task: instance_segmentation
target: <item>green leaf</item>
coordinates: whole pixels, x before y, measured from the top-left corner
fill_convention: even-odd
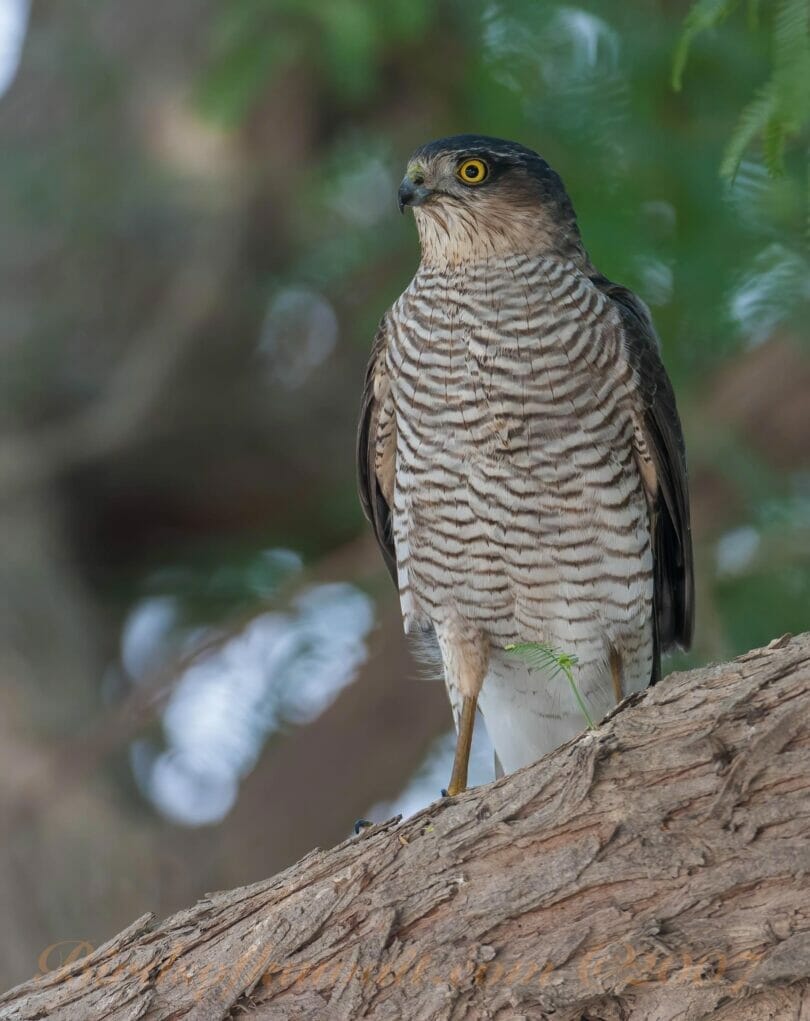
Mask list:
[[[718,25],[738,6],[739,0],[696,0],[684,20],[682,32],[677,44],[673,60],[672,77],[672,86],[677,91],[681,90],[683,73],[694,38],[701,33]]]
[[[763,149],[764,161],[769,173],[774,177],[780,177],[784,172],[784,154],[787,136],[784,124],[778,117],[771,117],[763,130]]]
[[[594,729],[595,725],[583,698],[574,679],[573,672],[578,661],[576,656],[556,649],[545,643],[519,643],[506,646],[506,651],[513,652],[522,658],[531,668],[550,671],[550,680],[562,673],[566,677],[589,729]]]
[[[774,27],[773,62],[775,76],[785,75],[791,76],[797,66],[802,65],[808,50],[808,30],[810,26],[810,9],[807,0],[784,0],[777,12]]]
[[[786,143],[806,129],[810,120],[810,0],[781,0],[773,20],[772,57],[772,73],[770,79],[743,111],[725,151],[720,170],[721,176],[730,182],[735,178],[745,151],[757,137],[761,139],[764,161],[771,177],[784,175]],[[697,34],[720,23],[735,9],[738,0],[697,0],[686,16],[673,63],[672,81],[674,89],[680,89],[684,67],[692,41]],[[748,23],[751,30],[759,29],[760,0],[748,0]]]
[[[777,116],[778,109],[777,92],[773,83],[769,82],[760,92],[758,96],[744,109],[725,151],[720,169],[720,176],[730,182],[734,181],[745,151],[757,135],[763,132],[770,121]]]

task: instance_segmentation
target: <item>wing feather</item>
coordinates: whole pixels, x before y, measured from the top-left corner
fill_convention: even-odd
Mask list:
[[[660,356],[659,342],[646,305],[631,291],[600,276],[594,276],[593,281],[615,304],[621,316],[626,357],[634,371],[637,397],[636,422],[653,469],[653,474],[640,465],[650,503],[653,527],[654,593],[657,640],[661,652],[676,644],[687,650],[692,641],[694,621],[694,573],[685,446],[673,389]]]
[[[386,355],[389,336],[387,316],[381,320],[373,342],[364,385],[358,429],[356,453],[358,490],[363,513],[372,526],[387,567],[396,584],[397,578],[396,558],[393,538],[391,509],[393,502],[395,471],[396,432],[392,397],[386,363]]]

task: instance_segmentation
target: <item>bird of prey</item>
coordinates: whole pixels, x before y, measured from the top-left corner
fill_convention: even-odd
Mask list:
[[[425,144],[413,154],[398,193],[400,209],[412,207],[421,245],[421,261],[409,286],[382,318],[372,347],[362,401],[357,453],[360,500],[398,589],[406,632],[435,631],[458,734],[449,795],[464,791],[476,709],[480,709],[501,770],[509,773],[580,733],[585,724],[576,693],[559,677],[515,654],[511,647],[528,643],[563,652],[576,662],[573,681],[595,720],[623,697],[659,679],[661,653],[677,643],[687,649],[692,637],[694,589],[685,449],[678,413],[648,308],[634,293],[597,272],[583,246],[573,206],[557,173],[536,152],[510,141],[464,134]]]

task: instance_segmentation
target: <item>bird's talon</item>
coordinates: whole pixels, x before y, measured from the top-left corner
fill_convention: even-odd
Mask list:
[[[354,831],[357,836],[363,829],[371,827],[374,824],[370,821],[362,818],[355,821],[354,826]]]

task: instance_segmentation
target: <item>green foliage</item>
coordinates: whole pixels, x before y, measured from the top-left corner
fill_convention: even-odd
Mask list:
[[[721,176],[730,181],[736,176],[745,153],[756,139],[760,139],[764,162],[770,173],[776,177],[784,173],[786,148],[789,142],[806,136],[810,123],[810,3],[806,0],[781,0],[771,20],[771,76],[744,109],[727,145],[720,167]],[[739,5],[739,0],[697,0],[685,20],[673,63],[672,81],[679,91],[687,58],[696,35],[720,25]],[[759,4],[753,1],[749,6],[749,23],[755,30],[759,30]]]
[[[263,0],[244,0],[241,4],[225,5],[211,32],[212,59],[199,91],[199,102],[203,111],[214,119],[229,125],[237,124],[246,114],[257,96],[281,69],[298,59],[300,51],[300,42],[291,32],[280,28],[270,32],[270,4]]]
[[[428,0],[388,0],[384,5],[368,0],[330,0],[329,4],[314,0],[244,0],[236,4],[225,4],[216,17],[211,35],[211,61],[198,97],[203,111],[224,124],[235,125],[249,112],[255,100],[289,67],[306,63],[318,69],[337,98],[347,102],[363,100],[376,86],[381,55],[390,43],[404,43],[424,30],[432,14]]]
[[[683,20],[683,27],[672,62],[672,87],[679,92],[683,84],[683,72],[692,44],[701,33],[715,28],[740,4],[740,0],[697,0]]]
[[[805,220],[810,179],[804,160],[807,137],[807,0],[696,0],[682,25],[671,5],[605,0],[447,0],[433,5],[424,0],[344,0],[328,6],[311,0],[249,0],[217,9],[210,28],[209,61],[198,90],[208,114],[233,125],[250,115],[289,82],[305,84],[294,100],[317,127],[307,160],[288,175],[282,166],[275,174],[289,200],[279,217],[284,230],[272,288],[305,284],[332,304],[340,320],[341,338],[359,367],[382,308],[395,299],[416,263],[417,243],[411,219],[396,215],[394,193],[410,149],[427,139],[466,130],[516,138],[541,152],[562,175],[574,202],[588,249],[600,270],[634,289],[651,305],[686,427],[692,475],[699,501],[705,477],[720,480],[731,510],[707,526],[698,556],[704,608],[721,588],[733,615],[744,612],[732,593],[743,590],[746,567],[732,577],[717,571],[713,544],[723,530],[745,525],[763,532],[759,514],[766,501],[790,489],[789,477],[729,426],[718,429],[703,412],[707,394],[749,349],[779,331],[801,343],[810,302]],[[335,499],[356,515],[353,480],[347,471],[343,490],[320,498],[319,536],[333,527]],[[697,649],[697,657],[741,651],[752,643],[724,617],[719,647]],[[790,599],[785,577],[774,565],[757,563],[756,571],[770,578],[777,607]],[[350,424],[354,404],[337,411]]]
[[[739,5],[739,0],[697,0],[685,18],[681,35],[677,45],[673,62],[672,77],[673,87],[679,91],[682,87],[682,77],[693,41],[701,33],[717,26]]]
[[[547,672],[549,681],[554,679],[562,673],[570,686],[580,709],[587,723],[588,728],[593,729],[595,725],[574,678],[574,669],[578,663],[577,656],[556,649],[545,643],[518,643],[506,646],[506,651],[514,653],[522,658],[531,668]]]
[[[745,649],[767,644],[771,639],[787,632],[798,634],[808,629],[807,608],[810,603],[810,575],[806,563],[776,565],[721,582],[717,587],[716,596],[717,609],[733,649]]]

